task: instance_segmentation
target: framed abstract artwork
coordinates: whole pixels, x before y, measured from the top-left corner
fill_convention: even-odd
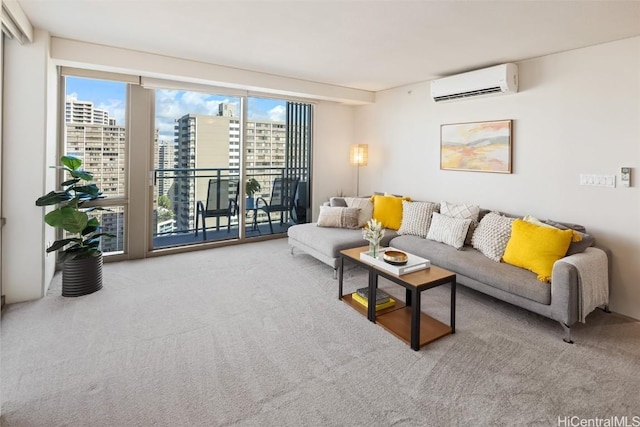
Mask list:
[[[441,125],[441,153],[440,168],[444,170],[477,171],[481,172],[512,173],[512,120],[503,120],[499,121],[493,121],[447,124]]]

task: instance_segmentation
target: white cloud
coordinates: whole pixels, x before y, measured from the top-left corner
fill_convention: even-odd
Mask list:
[[[279,105],[269,110],[268,114],[270,120],[284,122],[285,120],[286,109],[283,105]]]
[[[218,96],[195,92],[186,92],[174,90],[156,90],[156,121],[155,126],[159,129],[160,137],[173,138],[175,120],[187,114],[218,115],[218,105],[224,102],[239,105],[239,101],[236,99],[222,98]]]
[[[118,99],[110,99],[105,102],[101,102],[100,104],[95,106],[95,108],[106,110],[109,114],[109,118],[116,118],[116,125],[123,126],[125,123],[125,105],[123,101]]]

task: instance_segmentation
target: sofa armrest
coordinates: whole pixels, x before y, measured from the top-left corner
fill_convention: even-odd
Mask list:
[[[578,321],[578,272],[574,265],[564,262],[560,259],[554,264],[552,272],[551,289],[551,303],[554,313],[556,314],[555,319],[570,326]]]
[[[551,299],[552,305],[558,304],[566,310],[567,316],[566,320],[561,320],[569,326],[579,320],[579,298],[578,294],[579,290],[578,283],[579,274],[577,269],[571,261],[574,258],[580,257],[582,261],[591,264],[598,265],[602,260],[602,250],[597,248],[591,248],[583,252],[565,257],[557,261],[554,265],[552,273],[551,292]]]

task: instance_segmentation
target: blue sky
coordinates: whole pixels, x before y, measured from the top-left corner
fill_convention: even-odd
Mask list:
[[[196,92],[188,92],[172,90],[156,90],[156,125],[159,129],[161,137],[173,138],[173,132],[174,120],[188,113],[217,115],[218,103],[225,102],[236,104],[239,112],[240,99],[235,97],[212,95]],[[115,118],[118,125],[125,124],[124,120],[126,101],[126,83],[73,77],[66,77],[66,94],[73,96],[82,101],[92,101],[95,107],[107,110],[111,117]],[[256,98],[248,98],[248,120],[266,120],[285,121],[286,102],[281,100]]]

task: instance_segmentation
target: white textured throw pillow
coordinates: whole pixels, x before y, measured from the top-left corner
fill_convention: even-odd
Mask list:
[[[468,218],[472,220],[464,243],[470,246],[473,233],[478,223],[478,221],[480,210],[479,206],[466,204],[455,204],[444,201],[440,202],[440,213],[455,218],[461,218],[466,219]]]
[[[355,208],[359,209],[358,223],[358,227],[361,228],[365,226],[368,221],[372,218],[373,214],[373,203],[370,198],[350,197],[345,197],[344,199],[346,203],[349,208]]]
[[[426,237],[430,226],[432,214],[438,211],[438,206],[436,203],[426,202],[414,202],[403,200],[402,203],[403,209],[401,226],[397,233],[400,235],[415,235],[424,238]]]
[[[496,262],[500,262],[505,250],[511,235],[512,224],[515,218],[511,218],[503,216],[496,212],[490,212],[483,217],[476,229],[472,238],[472,246],[490,259]]]
[[[316,225],[322,227],[347,228],[358,228],[358,218],[359,210],[355,208],[341,207],[321,206],[318,220]]]
[[[444,243],[458,249],[463,248],[466,235],[472,220],[468,219],[454,218],[433,212],[431,224],[426,239]]]

